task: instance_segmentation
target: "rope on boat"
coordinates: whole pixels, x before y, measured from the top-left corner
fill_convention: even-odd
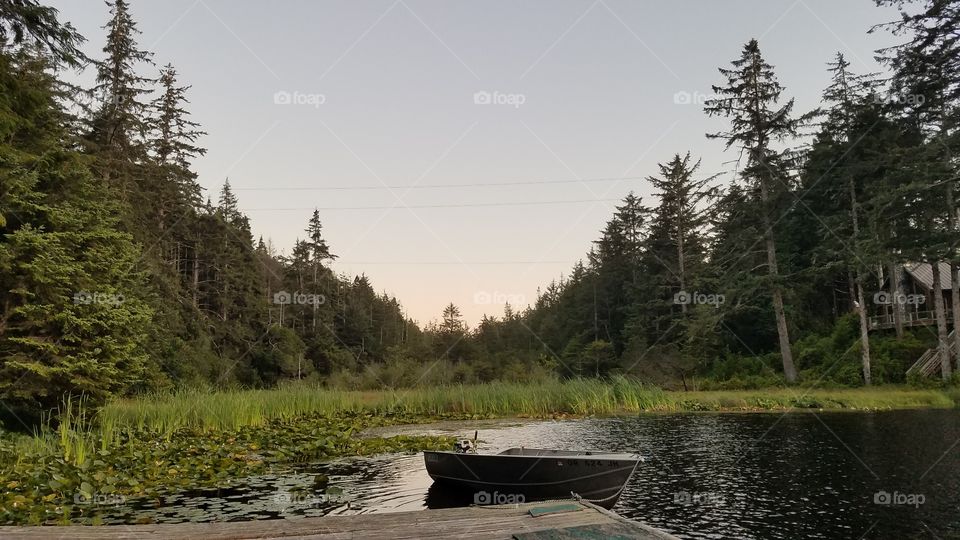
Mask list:
[[[571,491],[571,495],[574,500],[595,504],[601,504],[612,500],[616,500],[622,493],[626,486],[627,482],[624,482],[616,493],[608,497],[600,499],[589,499]],[[632,477],[640,461],[638,460],[631,471],[630,475],[628,475],[628,479]]]

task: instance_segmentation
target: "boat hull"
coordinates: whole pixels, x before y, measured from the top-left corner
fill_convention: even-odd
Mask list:
[[[616,503],[623,488],[637,466],[640,459],[571,453],[565,455],[467,454],[426,451],[424,456],[427,472],[435,482],[442,483],[473,492],[474,504],[509,504],[554,499],[568,499],[574,494],[609,509]]]

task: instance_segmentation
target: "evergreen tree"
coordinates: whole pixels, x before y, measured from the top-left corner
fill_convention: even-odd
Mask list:
[[[110,8],[111,18],[103,28],[107,31],[107,42],[103,49],[107,58],[97,63],[96,85],[93,90],[102,100],[102,106],[92,119],[90,138],[94,152],[98,157],[100,173],[117,189],[122,201],[137,204],[131,197],[140,186],[136,185],[138,165],[142,165],[146,158],[146,138],[149,130],[148,117],[148,108],[142,97],[152,91],[147,87],[154,81],[136,73],[139,66],[152,64],[151,54],[138,48],[136,39],[140,32],[129,11],[127,0],[108,0],[107,4]]]
[[[0,198],[4,218],[0,219],[0,394],[5,402],[20,405],[54,407],[65,394],[85,394],[99,404],[144,379],[145,355],[141,344],[151,312],[140,299],[142,275],[135,270],[141,253],[128,234],[118,231],[117,209],[102,185],[90,175],[83,158],[66,147],[65,114],[56,100],[56,83],[49,74],[47,61],[22,51],[12,54],[0,51],[0,95],[18,98],[0,100],[0,184],[5,187]]]
[[[716,195],[716,188],[710,186],[713,177],[695,178],[700,162],[693,163],[688,152],[683,158],[678,153],[670,162],[659,165],[660,175],[647,178],[656,190],[659,203],[653,212],[649,233],[643,244],[642,264],[645,290],[634,298],[628,325],[635,343],[630,354],[645,358],[649,356],[641,343],[654,343],[662,349],[669,345],[677,352],[682,347],[681,342],[685,341],[687,321],[685,317],[694,308],[685,301],[696,289],[706,260],[707,228],[713,214],[713,199]],[[669,356],[681,364],[680,354],[665,355],[658,353],[660,357]]]
[[[467,328],[464,322],[459,308],[451,302],[444,308],[440,325],[437,330],[438,334],[438,340],[436,353],[438,357],[458,361],[463,360],[464,346],[463,341],[466,336]]]
[[[960,301],[960,255],[958,233],[959,227],[957,190],[960,148],[960,45],[957,38],[960,33],[960,5],[953,0],[922,0],[915,2],[900,0],[876,0],[878,5],[899,7],[901,16],[899,20],[874,27],[871,31],[882,28],[890,30],[894,35],[907,37],[907,41],[879,51],[880,59],[893,70],[889,103],[908,124],[917,128],[925,137],[923,144],[909,151],[917,201],[924,207],[923,215],[916,216],[923,225],[923,258],[932,265],[935,283],[939,283],[939,261],[950,261],[954,327],[960,326],[960,314],[956,308]],[[939,290],[935,290],[934,297],[942,375],[946,380],[953,371],[950,358],[952,349],[960,357],[960,331],[952,344],[948,342],[947,326],[944,302]]]
[[[6,0],[0,3],[0,45],[4,48],[19,46],[33,46],[35,51],[50,55],[53,66],[63,66],[78,67],[87,59],[79,48],[84,40],[70,23],[61,23],[57,18],[58,11],[52,7],[44,6],[35,0]]]
[[[317,268],[321,267],[323,261],[334,259],[337,257],[331,254],[325,240],[322,235],[322,227],[319,216],[319,211],[315,209],[309,221],[307,229],[306,229],[311,260]]]
[[[650,210],[642,204],[642,199],[630,192],[616,209],[612,218],[606,225],[600,239],[595,242],[595,248],[589,255],[593,279],[590,284],[593,298],[593,331],[590,341],[604,340],[610,342],[619,355],[624,350],[625,342],[623,334],[630,308],[637,296],[642,275],[640,266],[644,240],[647,233]]]
[[[864,384],[871,385],[871,364],[867,297],[864,291],[866,276],[872,266],[883,263],[883,259],[876,249],[876,231],[873,235],[865,227],[864,207],[870,208],[872,203],[869,199],[882,180],[876,174],[878,168],[869,166],[870,158],[869,153],[877,132],[871,132],[880,120],[874,89],[877,83],[869,76],[850,73],[849,64],[841,53],[837,53],[834,61],[828,64],[832,81],[823,93],[823,103],[828,107],[822,112],[823,122],[807,161],[807,174],[812,177],[810,191],[818,190],[821,195],[816,204],[820,211],[813,226],[820,230],[822,259],[827,264],[840,264],[849,277],[851,304],[858,316],[860,331],[860,349]]]
[[[739,59],[732,61],[732,68],[721,68],[720,72],[725,79],[725,85],[712,87],[718,97],[707,101],[704,108],[708,115],[730,118],[730,130],[707,135],[725,141],[727,148],[737,146],[746,153],[747,160],[742,172],[743,177],[754,184],[760,192],[762,232],[767,254],[768,285],[775,315],[784,373],[788,382],[796,382],[797,374],[794,364],[783,298],[783,285],[780,275],[774,227],[779,218],[777,213],[778,203],[789,189],[788,173],[793,156],[790,152],[776,150],[773,145],[796,136],[799,120],[792,117],[793,99],[779,106],[783,88],[777,80],[772,67],[762,58],[757,40],[750,40],[745,46]]]
[[[652,176],[647,179],[658,192],[660,203],[656,210],[647,251],[663,268],[674,283],[668,290],[671,296],[678,291],[686,291],[690,283],[691,276],[695,275],[704,262],[706,244],[705,233],[713,215],[712,198],[716,197],[717,189],[708,185],[716,177],[693,178],[700,166],[700,160],[692,164],[689,152],[682,157],[678,153],[668,164],[659,164],[660,176]],[[681,312],[686,313],[688,304],[680,304]]]

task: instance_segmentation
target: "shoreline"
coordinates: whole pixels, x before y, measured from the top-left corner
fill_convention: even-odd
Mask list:
[[[59,425],[32,436],[5,433],[0,438],[0,486],[0,521],[7,524],[96,524],[96,509],[81,504],[97,497],[160,497],[179,490],[225,486],[242,477],[299,463],[350,456],[449,448],[462,432],[540,421],[666,414],[722,414],[858,412],[957,408],[957,389],[915,389],[899,387],[829,390],[776,389],[687,392],[672,392],[625,379],[606,381],[557,381],[542,385],[499,384],[417,389],[407,391],[347,392],[304,386],[210,393],[188,392],[117,401],[91,415],[95,422],[85,424],[66,414]],[[438,435],[423,435],[423,430],[438,429]]]

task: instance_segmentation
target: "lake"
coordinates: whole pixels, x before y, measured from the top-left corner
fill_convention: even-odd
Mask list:
[[[614,510],[685,538],[960,538],[960,410],[845,412],[645,414],[640,416],[552,421],[502,421],[388,428],[387,433],[440,433],[471,437],[475,427],[480,430],[481,452],[495,452],[514,445],[637,452],[645,457]],[[434,486],[424,470],[422,455],[391,455],[300,466],[287,474],[249,478],[235,488],[184,493],[159,501],[136,501],[103,510],[108,523],[209,521],[401,511],[469,504],[473,501]],[[319,494],[313,487],[329,480],[326,494]]]

